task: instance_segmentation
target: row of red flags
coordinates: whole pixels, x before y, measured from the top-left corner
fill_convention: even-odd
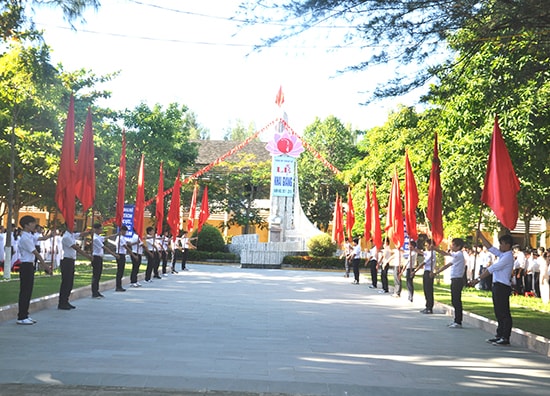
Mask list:
[[[515,172],[496,117],[495,118],[484,187],[481,197],[481,201],[491,208],[502,225],[511,230],[515,228],[518,217],[518,209],[517,194],[520,188],[520,184]],[[403,247],[405,236],[405,225],[408,236],[413,240],[418,240],[418,234],[416,220],[416,211],[419,200],[417,186],[407,152],[405,158],[405,166],[404,211],[402,204],[398,173],[396,168],[393,176],[386,215],[386,222],[385,229],[387,238],[397,247]],[[430,224],[431,236],[435,245],[439,245],[444,238],[442,200],[442,191],[440,177],[440,166],[437,133],[434,140],[434,149],[428,189],[428,202],[426,215]],[[371,195],[367,184],[365,196],[365,215],[364,236],[365,242],[372,242],[379,250],[382,246],[382,242],[378,203],[375,184]],[[334,210],[332,239],[339,245],[343,244],[344,238],[343,207],[341,197],[337,196]],[[348,191],[346,230],[348,240],[352,240],[352,232],[355,222],[355,212],[350,189]]]
[[[93,207],[96,190],[93,133],[91,110],[89,108],[77,162],[75,164],[75,120],[74,97],[71,96],[62,145],[59,174],[56,188],[55,201],[65,220],[67,228],[73,233],[76,204],[76,197],[81,201],[83,213]],[[118,182],[115,223],[118,227],[122,227],[125,197],[126,169],[126,136],[123,130]],[[134,227],[141,238],[143,232],[145,205],[144,155],[142,154],[139,168],[136,201],[134,212]],[[179,231],[181,202],[180,198],[181,186],[180,172],[179,169],[172,191],[172,197],[167,217],[167,221],[174,239]],[[158,193],[155,199],[156,207],[157,234],[163,234],[164,208],[164,195],[163,163],[161,160],[159,175]],[[199,233],[210,215],[208,201],[208,189],[206,185],[203,193],[197,228]],[[194,229],[198,186],[195,184],[187,225],[187,231],[191,233]]]

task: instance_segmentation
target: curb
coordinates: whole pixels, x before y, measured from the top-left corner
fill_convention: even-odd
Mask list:
[[[550,339],[516,328],[512,328],[512,332],[510,341],[512,345],[522,347],[533,351],[550,358]],[[483,330],[489,333],[495,334],[498,323],[496,321],[465,311],[463,313],[464,318],[463,319],[466,324]],[[448,316],[454,316],[454,309],[450,306],[436,302],[434,308],[438,309]]]
[[[59,293],[48,295],[30,300],[29,313],[32,313],[57,306]],[[7,321],[14,320],[17,318],[18,308],[18,303],[14,303],[6,306],[0,307],[0,323]],[[78,299],[86,297],[91,297],[91,286],[89,285],[72,290],[70,296],[71,299]],[[100,282],[99,287],[100,292],[110,289],[114,289],[116,285],[116,280],[114,279],[108,281]],[[129,277],[123,277],[122,280],[123,285],[129,284]],[[138,275],[138,281],[143,280],[145,275],[142,273]]]

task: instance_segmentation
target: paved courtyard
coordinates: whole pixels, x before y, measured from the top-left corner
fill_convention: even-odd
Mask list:
[[[334,272],[242,269],[230,266],[191,265],[189,270],[120,294],[108,289],[103,300],[84,298],[72,302],[78,308],[67,312],[50,308],[31,314],[39,322],[32,326],[17,326],[14,319],[0,324],[0,395],[139,395],[143,394],[174,395],[240,395],[251,394],[334,395],[546,395],[550,394],[550,361],[546,357],[519,347],[495,347],[484,341],[492,335],[476,328],[448,329],[450,318],[442,314],[424,315],[419,313],[424,301],[421,295],[413,304],[367,288],[367,283],[352,286],[351,279]]]

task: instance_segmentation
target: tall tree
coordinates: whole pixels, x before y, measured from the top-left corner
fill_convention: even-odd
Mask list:
[[[395,73],[387,81],[382,81],[374,93],[374,97],[397,96],[423,85],[431,79],[435,71],[452,67],[456,60],[452,58],[453,54],[447,47],[449,37],[459,30],[468,31],[471,36],[470,45],[461,61],[468,62],[468,56],[474,54],[486,41],[498,41],[502,43],[520,37],[525,46],[519,54],[527,54],[535,47],[540,47],[548,43],[550,20],[550,13],[547,2],[539,0],[439,0],[345,0],[341,1],[323,0],[288,0],[277,2],[265,1],[243,2],[241,8],[246,24],[272,24],[280,30],[259,43],[258,48],[272,45],[317,28],[318,35],[326,32],[327,42],[334,43],[335,36],[340,39],[335,44],[345,46],[357,45],[364,49],[365,58],[345,70],[363,71],[375,65],[395,63]],[[412,74],[409,67],[400,67],[403,65],[413,66],[418,70]],[[528,30],[529,36],[521,37]]]
[[[336,192],[345,197],[347,187],[343,180],[339,178],[310,152],[306,151],[300,155],[298,162],[298,177],[300,192],[300,199],[304,210],[309,219],[322,230],[327,231],[329,223],[332,219]],[[338,118],[330,116],[322,121],[318,118],[304,130],[303,138],[329,162],[341,171],[351,168],[357,159],[357,152],[354,142],[354,132],[344,126]],[[358,194],[354,194],[357,202],[361,201]],[[359,229],[358,234],[363,233]]]

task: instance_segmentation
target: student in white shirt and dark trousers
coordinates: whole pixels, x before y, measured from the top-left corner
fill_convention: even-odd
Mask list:
[[[497,346],[505,346],[510,345],[510,339],[513,321],[510,310],[510,296],[512,292],[511,278],[514,265],[514,258],[512,250],[513,240],[510,235],[504,235],[499,238],[499,248],[494,247],[484,236],[478,229],[477,236],[489,250],[489,251],[499,259],[489,267],[477,278],[469,284],[473,286],[481,280],[492,274],[493,280],[492,295],[493,299],[494,311],[498,324],[495,337],[486,341]]]
[[[105,238],[104,236],[100,235],[103,228],[100,223],[95,223],[93,226],[92,249],[92,280],[91,282],[92,298],[101,298],[105,297],[99,292],[99,284],[103,268],[103,258],[105,250],[116,258],[118,260],[118,254],[117,254],[104,244]]]

